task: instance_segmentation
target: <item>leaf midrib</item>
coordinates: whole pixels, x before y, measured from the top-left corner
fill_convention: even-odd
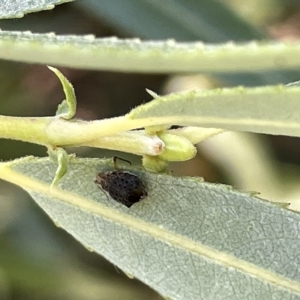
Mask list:
[[[262,268],[223,252],[221,252],[170,231],[160,226],[144,222],[141,220],[125,214],[119,211],[118,213],[113,209],[105,206],[100,203],[96,203],[89,199],[84,198],[70,192],[56,188],[50,188],[50,185],[25,176],[12,170],[9,163],[4,163],[0,165],[0,177],[5,180],[18,185],[22,187],[26,190],[31,190],[54,198],[88,212],[109,220],[114,221],[127,227],[133,230],[141,232],[161,241],[169,243],[175,247],[180,248],[197,255],[204,256],[209,259],[224,266],[231,267],[239,271],[255,277],[259,279],[281,287],[292,290],[297,293],[300,293],[300,287],[298,282],[288,279],[273,272]]]

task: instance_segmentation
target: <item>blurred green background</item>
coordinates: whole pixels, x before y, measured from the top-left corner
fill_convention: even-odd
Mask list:
[[[122,38],[139,37],[143,39],[162,39],[173,38],[179,41],[192,41],[201,40],[208,43],[216,43],[230,41],[246,41],[256,39],[298,40],[300,36],[300,5],[298,1],[288,0],[222,0],[171,0],[165,1],[151,0],[83,0],[58,6],[53,10],[30,14],[21,19],[11,20],[0,20],[0,29],[5,30],[30,31],[40,33],[53,31],[57,34],[94,34],[98,37],[116,36]],[[0,182],[0,300],[15,299],[85,299],[89,300],[140,299],[161,299],[163,298],[135,279],[130,279],[121,271],[98,255],[90,252],[52,222],[30,198],[27,194],[20,189],[5,182]],[[262,72],[253,74],[193,74],[182,76],[170,75],[117,73],[59,68],[75,87],[78,103],[77,117],[88,120],[106,118],[125,114],[132,108],[151,99],[144,89],[148,88],[160,94],[191,88],[208,88],[239,85],[252,86],[281,83],[285,84],[300,79],[300,72]],[[57,106],[64,97],[59,80],[43,65],[37,65],[0,61],[0,114],[16,116],[45,116],[54,114]],[[288,184],[299,178],[298,166],[300,162],[300,141],[296,138],[276,136],[256,136],[254,140],[242,143],[241,154],[246,148],[257,147],[263,151],[271,163],[266,168],[271,178],[274,171],[286,178]],[[170,168],[178,175],[203,176],[207,181],[227,183],[239,188],[245,188],[231,176],[235,169],[225,165],[226,157],[219,148],[218,159],[208,154],[219,146],[211,145],[207,148],[201,148],[196,158],[189,162],[172,164]],[[0,160],[5,161],[29,155],[46,156],[46,148],[16,141],[0,140]],[[82,148],[68,150],[84,157],[110,157],[116,154],[106,150]],[[140,158],[124,154],[118,154],[134,163],[140,164]],[[247,182],[246,188],[260,191],[260,187]],[[240,162],[241,175],[247,166]]]

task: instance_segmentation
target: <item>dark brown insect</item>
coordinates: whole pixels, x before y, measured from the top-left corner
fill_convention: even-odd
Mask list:
[[[113,159],[116,170],[112,171],[102,172],[97,174],[95,182],[101,186],[103,190],[107,191],[110,196],[115,200],[120,203],[130,208],[134,203],[138,202],[147,196],[147,193],[144,185],[140,178],[136,175],[126,171],[119,170],[116,165],[116,160],[120,159],[127,162],[131,164],[129,161],[116,157],[113,158]]]

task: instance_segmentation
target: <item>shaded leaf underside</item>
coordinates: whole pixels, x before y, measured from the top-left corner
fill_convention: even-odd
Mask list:
[[[253,88],[246,88],[240,87],[228,89],[219,89],[203,91],[200,90],[180,92],[157,98],[150,102],[133,109],[126,117],[137,123],[135,128],[153,125],[153,120],[157,124],[165,124],[208,127],[239,131],[245,131],[261,133],[289,135],[290,136],[300,136],[300,104],[299,100],[300,90],[299,86],[289,87],[281,86],[269,86]]]
[[[178,43],[173,40],[161,41],[142,41],[138,39],[96,38],[92,35],[80,36],[71,35],[65,36],[58,36],[53,33],[45,34],[34,34],[26,32],[1,31],[0,36],[0,58],[4,59],[27,62],[31,62],[86,69],[111,70],[126,72],[152,72],[156,73],[185,72],[248,72],[262,70],[295,69],[299,67],[300,63],[299,55],[300,43],[254,42],[242,44],[228,43],[212,45],[200,42],[186,43]]]
[[[56,5],[61,4],[66,2],[75,1],[73,0],[11,0],[7,1],[0,1],[0,19],[19,18],[23,17],[25,14],[33,12],[37,12],[43,10],[49,10],[53,9]]]
[[[57,167],[47,159],[35,159],[31,158],[5,164],[0,169],[1,178],[19,184],[30,193],[35,200],[57,224],[66,230],[89,249],[102,255],[122,269],[143,281],[163,295],[175,299],[221,299],[218,297],[233,299],[300,299],[300,260],[300,242],[299,233],[300,215],[232,189],[228,186],[209,184],[193,178],[177,178],[173,176],[152,174],[132,169],[145,183],[149,196],[129,209],[109,198],[95,185],[94,180],[97,172],[111,170],[113,166],[97,159],[73,159],[69,166],[69,171],[59,185],[59,189],[49,189],[50,184]]]

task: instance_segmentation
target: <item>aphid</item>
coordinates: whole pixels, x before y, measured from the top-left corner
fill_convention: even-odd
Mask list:
[[[97,174],[95,182],[101,186],[103,190],[107,191],[110,196],[115,200],[120,203],[130,208],[134,203],[138,202],[147,196],[147,193],[144,185],[140,178],[136,175],[126,171],[118,170],[116,164],[116,160],[120,159],[127,162],[131,164],[129,161],[116,157],[113,158],[114,165],[116,170],[113,171],[101,172]]]

